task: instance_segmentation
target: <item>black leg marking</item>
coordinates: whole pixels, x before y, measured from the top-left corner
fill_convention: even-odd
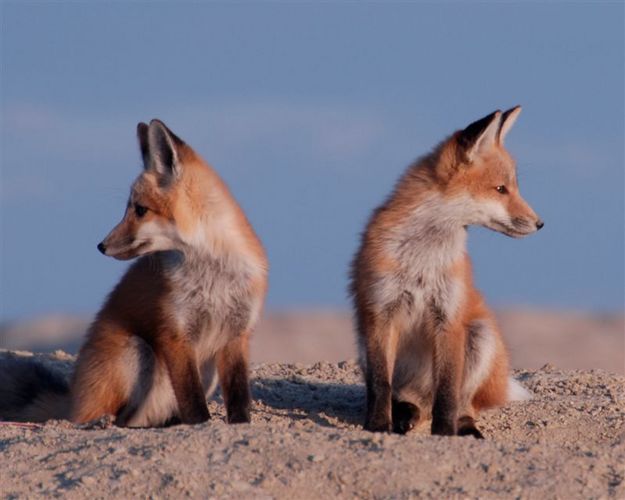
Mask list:
[[[411,403],[394,399],[392,401],[392,410],[393,432],[400,434],[405,434],[414,428],[418,422],[420,417],[420,412],[418,407]]]
[[[170,376],[175,395],[178,403],[181,422],[187,424],[196,424],[204,422],[210,419],[210,414],[207,405],[196,364],[193,359],[175,359],[170,368]]]
[[[452,436],[457,434],[457,398],[450,378],[447,373],[447,376],[441,376],[435,396],[432,414],[432,425],[431,430],[432,434]]]
[[[250,413],[251,399],[248,375],[248,335],[241,335],[231,341],[217,353],[217,369],[227,414],[227,422],[231,424],[250,422]]]
[[[374,365],[372,362],[368,362],[366,379],[367,393],[367,410],[364,429],[374,432],[391,432],[392,428],[391,401],[391,385],[386,379],[386,365],[385,361],[378,366]]]
[[[464,416],[459,418],[458,423],[458,436],[472,436],[478,439],[484,439],[483,435],[476,426],[475,422],[473,418],[469,416]]]
[[[250,423],[250,407],[251,401],[247,371],[247,367],[239,364],[230,367],[230,372],[226,384],[222,383],[222,389],[226,402],[227,420],[229,424],[244,423]]]

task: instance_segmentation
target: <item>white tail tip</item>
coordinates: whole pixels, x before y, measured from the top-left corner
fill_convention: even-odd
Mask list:
[[[509,377],[508,384],[508,401],[524,401],[528,400],[532,398],[532,393],[522,385],[519,381],[512,377]]]

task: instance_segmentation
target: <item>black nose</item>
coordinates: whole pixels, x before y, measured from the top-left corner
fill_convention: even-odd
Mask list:
[[[543,221],[539,219],[536,223],[537,230],[540,230],[544,225],[544,221]]]
[[[105,254],[106,250],[106,247],[102,242],[97,245],[97,249],[103,254]]]

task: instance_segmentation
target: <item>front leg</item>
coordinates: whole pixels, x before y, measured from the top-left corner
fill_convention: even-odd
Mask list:
[[[438,435],[456,435],[458,431],[458,416],[461,384],[464,365],[465,332],[461,325],[453,326],[443,326],[436,331],[434,374],[435,385],[431,433]]]
[[[397,333],[391,321],[385,321],[364,332],[364,338],[366,353],[366,397],[367,405],[364,429],[374,432],[391,432],[392,428],[392,377],[396,356]]]
[[[217,354],[217,365],[220,383],[226,408],[228,423],[249,423],[251,399],[249,386],[248,369],[248,347],[249,341],[247,332],[228,342]]]
[[[164,359],[178,405],[181,422],[187,424],[194,424],[207,421],[210,416],[200,378],[194,351],[189,342],[180,336],[168,337],[162,340],[155,346],[156,354]]]

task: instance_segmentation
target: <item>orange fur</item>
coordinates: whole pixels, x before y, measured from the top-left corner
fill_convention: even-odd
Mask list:
[[[140,258],[132,265],[108,298],[91,327],[86,341],[81,349],[72,383],[72,421],[83,422],[107,414],[115,415],[120,425],[162,425],[176,417],[187,423],[201,422],[209,417],[204,395],[212,390],[215,371],[219,371],[230,422],[249,421],[248,356],[248,337],[260,313],[267,286],[267,260],[261,244],[244,214],[217,173],[161,122],[154,120],[149,125],[139,124],[138,133],[146,169],[134,183],[124,217],[99,246],[102,252],[119,259]]]
[[[354,302],[361,359],[367,382],[367,412],[365,427],[370,430],[408,429],[414,422],[394,422],[391,407],[403,408],[406,418],[433,413],[432,431],[441,434],[464,432],[478,435],[472,419],[479,409],[503,404],[508,398],[508,355],[493,316],[473,284],[471,264],[465,248],[466,226],[477,223],[517,238],[541,228],[543,224],[519,193],[514,162],[503,146],[503,139],[521,110],[517,106],[503,115],[497,112],[455,133],[406,171],[385,203],[375,210],[366,228],[352,266],[351,292]],[[406,405],[416,405],[419,411],[405,411]]]

